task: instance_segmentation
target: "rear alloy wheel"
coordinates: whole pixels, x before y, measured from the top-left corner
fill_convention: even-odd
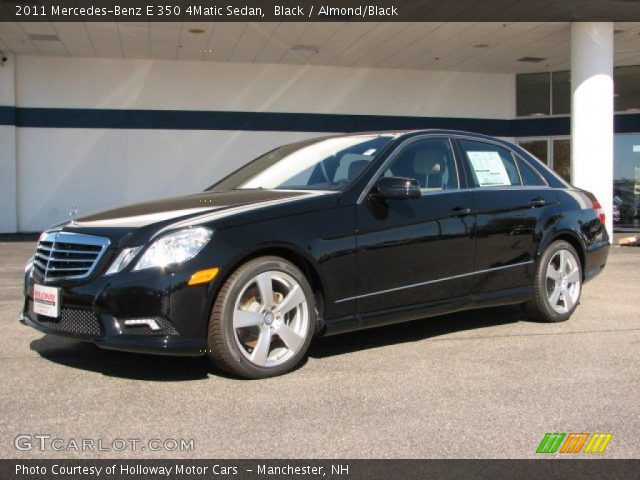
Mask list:
[[[227,281],[222,288],[213,309],[209,330],[210,355],[217,366],[226,371],[245,378],[263,378],[281,374],[291,370],[298,364],[306,352],[312,337],[316,316],[314,299],[311,288],[305,276],[296,266],[285,260],[277,257],[263,257],[251,261],[239,268]]]
[[[562,241],[556,241],[549,246],[542,257],[537,272],[534,287],[535,295],[534,299],[524,305],[529,316],[537,320],[548,322],[558,322],[567,320],[573,313],[579,302],[582,284],[582,270],[580,261],[575,250],[569,243]]]

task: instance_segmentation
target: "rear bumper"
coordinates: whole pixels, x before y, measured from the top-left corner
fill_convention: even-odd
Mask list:
[[[594,242],[587,246],[585,253],[585,262],[583,275],[584,277],[584,283],[592,279],[604,269],[608,257],[610,246],[608,238],[599,242]]]

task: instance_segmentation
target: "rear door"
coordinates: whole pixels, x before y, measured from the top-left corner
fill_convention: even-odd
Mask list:
[[[475,282],[474,293],[485,293],[531,286],[534,272],[534,263],[539,243],[549,218],[554,212],[556,201],[555,195],[536,171],[509,149],[496,143],[464,138],[456,141],[476,206],[476,239]]]
[[[358,311],[362,313],[434,302],[441,300],[468,296],[473,280],[474,256],[473,195],[468,189],[461,189],[459,170],[449,138],[422,137],[405,143],[378,175],[413,178],[420,184],[422,194],[420,199],[381,200],[369,195],[357,207],[358,249],[357,271]]]

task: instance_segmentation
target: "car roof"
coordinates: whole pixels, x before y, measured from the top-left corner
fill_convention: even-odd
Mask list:
[[[373,131],[349,132],[337,134],[332,136],[337,137],[341,137],[363,135],[391,135],[400,138],[429,134],[459,136],[469,136],[503,142],[504,141],[496,137],[480,133],[462,130],[442,129],[417,129],[413,130],[391,130]],[[323,139],[327,137],[319,137]]]

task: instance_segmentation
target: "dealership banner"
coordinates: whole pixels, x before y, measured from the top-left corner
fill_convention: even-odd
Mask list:
[[[273,480],[278,479],[340,480],[439,479],[478,479],[511,478],[522,480],[530,479],[591,478],[636,478],[640,467],[640,460],[414,460],[257,460],[134,460],[38,460],[28,459],[24,460],[0,460],[0,476],[3,480],[26,479],[109,479],[113,480],[184,479],[196,480],[203,479]]]
[[[191,21],[236,22],[244,21],[259,22],[346,22],[386,22],[495,21],[640,21],[640,2],[613,0],[559,0],[520,2],[509,0],[284,0],[117,0],[92,0],[80,2],[71,2],[63,0],[6,0],[0,3],[0,21],[66,21],[103,22],[107,21],[130,22],[150,21],[157,22]]]

